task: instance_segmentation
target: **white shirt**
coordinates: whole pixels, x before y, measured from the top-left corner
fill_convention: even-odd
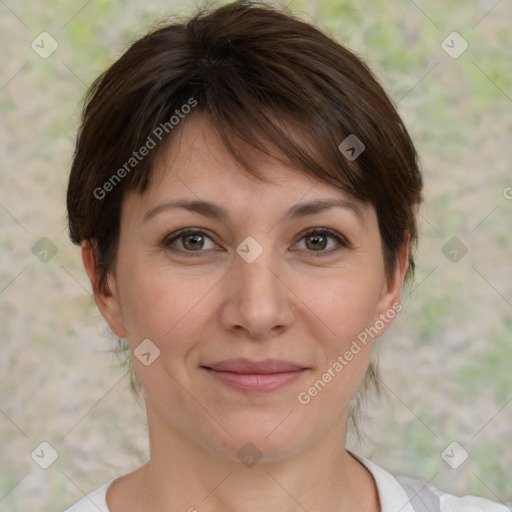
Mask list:
[[[484,498],[471,495],[460,497],[440,491],[434,486],[420,479],[403,476],[394,476],[366,458],[351,453],[371,472],[376,483],[381,505],[381,512],[512,512],[512,502],[507,502],[507,506]],[[79,501],[64,512],[110,512],[106,503],[106,493],[114,479],[108,482]]]

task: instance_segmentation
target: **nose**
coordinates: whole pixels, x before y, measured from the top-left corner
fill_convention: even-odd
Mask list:
[[[293,323],[296,309],[294,303],[296,297],[284,279],[282,268],[277,259],[273,257],[270,250],[264,250],[256,260],[249,263],[235,253],[232,269],[225,277],[221,315],[222,326],[227,330],[244,334],[250,339],[262,341],[274,337],[287,330]]]

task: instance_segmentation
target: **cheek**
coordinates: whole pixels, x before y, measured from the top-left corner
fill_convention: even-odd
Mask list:
[[[129,337],[133,342],[147,338],[154,340],[158,344],[162,344],[169,339],[173,339],[173,343],[177,348],[182,345],[178,340],[186,340],[188,331],[193,330],[196,323],[189,320],[201,311],[202,301],[215,284],[212,278],[197,279],[191,280],[190,276],[182,275],[164,268],[152,268],[152,266],[131,264],[126,266],[120,273],[124,283],[121,294],[121,304],[125,324],[129,333]]]
[[[181,272],[163,267],[152,267],[135,260],[118,267],[118,276],[123,284],[120,297],[124,323],[133,342],[147,338],[164,343],[172,337],[174,345],[181,345],[180,341],[194,336],[194,329],[200,327],[201,319],[211,318],[215,313],[215,305],[212,300],[220,304],[223,300],[221,275],[213,272],[205,272],[192,277],[188,268]],[[342,348],[375,320],[376,308],[379,292],[379,276],[353,268],[348,271],[334,273],[330,276],[290,279],[289,286],[294,292],[288,299],[296,303],[298,312],[295,321],[300,324],[304,322],[311,327],[315,323],[320,326],[335,349]]]
[[[187,368],[183,363],[193,352],[196,341],[204,330],[204,306],[205,296],[214,284],[197,281],[193,283],[188,280],[158,269],[152,269],[147,266],[142,269],[128,268],[125,277],[130,276],[122,291],[122,310],[128,332],[128,340],[133,356],[134,365],[138,378],[146,393],[159,403],[169,402],[178,407],[188,407],[187,400],[176,381],[189,388],[192,386]],[[160,351],[153,361],[147,367],[142,359],[138,360],[137,355],[149,351],[140,343],[148,338]]]
[[[377,308],[380,291],[378,276],[368,273],[351,272],[344,275],[339,275],[316,285],[303,292],[303,296],[307,297],[305,303],[317,316],[326,329],[327,336],[333,349],[342,349],[374,322],[377,315]]]
[[[370,359],[374,338],[368,334],[367,328],[372,325],[375,319],[378,291],[375,285],[378,279],[367,279],[355,274],[349,278],[332,280],[316,293],[309,293],[307,302],[326,328],[324,337],[317,338],[317,358],[318,364],[316,370],[297,397],[298,402],[305,412],[313,416],[324,417],[328,424],[344,411],[357,391],[364,378]]]

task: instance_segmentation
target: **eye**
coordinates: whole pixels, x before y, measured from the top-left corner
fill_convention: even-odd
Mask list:
[[[305,240],[306,252],[312,252],[319,253],[318,255],[312,254],[313,257],[329,255],[344,248],[349,248],[352,246],[344,236],[328,228],[315,228],[306,232],[300,240]],[[328,250],[324,250],[329,244],[328,239],[334,239],[336,242],[335,247]]]
[[[205,252],[200,249],[213,249],[218,246],[214,243],[210,236],[205,233],[204,231],[196,229],[185,229],[172,234],[164,240],[164,245],[173,249],[175,249],[179,252],[195,253]],[[214,247],[205,247],[205,240],[210,240],[213,244]],[[173,244],[178,241],[178,248]],[[195,256],[192,253],[188,255]]]
[[[209,235],[199,229],[192,229],[188,228],[172,234],[164,240],[163,245],[172,249],[178,252],[185,253],[189,256],[198,256],[207,249],[214,250],[218,247]],[[351,247],[350,242],[342,235],[328,228],[315,228],[306,232],[299,241],[305,240],[306,252],[320,253],[309,255],[314,257],[321,256],[325,256],[342,249]],[[329,244],[329,239],[335,240],[335,247],[324,251]],[[210,241],[211,245],[209,248],[207,241]]]

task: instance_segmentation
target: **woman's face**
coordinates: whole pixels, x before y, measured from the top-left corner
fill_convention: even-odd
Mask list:
[[[129,193],[123,201],[118,256],[108,280],[111,293],[97,292],[97,304],[116,335],[128,339],[136,370],[146,395],[150,435],[169,436],[224,457],[240,457],[239,451],[259,451],[270,458],[296,454],[312,447],[323,439],[344,436],[349,403],[363,379],[368,364],[373,341],[387,328],[396,311],[405,272],[406,250],[402,251],[401,262],[393,276],[386,277],[375,208],[355,201],[339,190],[294,171],[277,162],[258,157],[259,168],[273,183],[258,182],[243,173],[212,130],[201,118],[189,119],[178,145],[171,147],[159,164],[158,177],[143,195]],[[92,277],[91,257],[84,246],[84,264]],[[188,208],[174,206],[177,201],[189,204]],[[339,206],[323,207],[337,201]]]

